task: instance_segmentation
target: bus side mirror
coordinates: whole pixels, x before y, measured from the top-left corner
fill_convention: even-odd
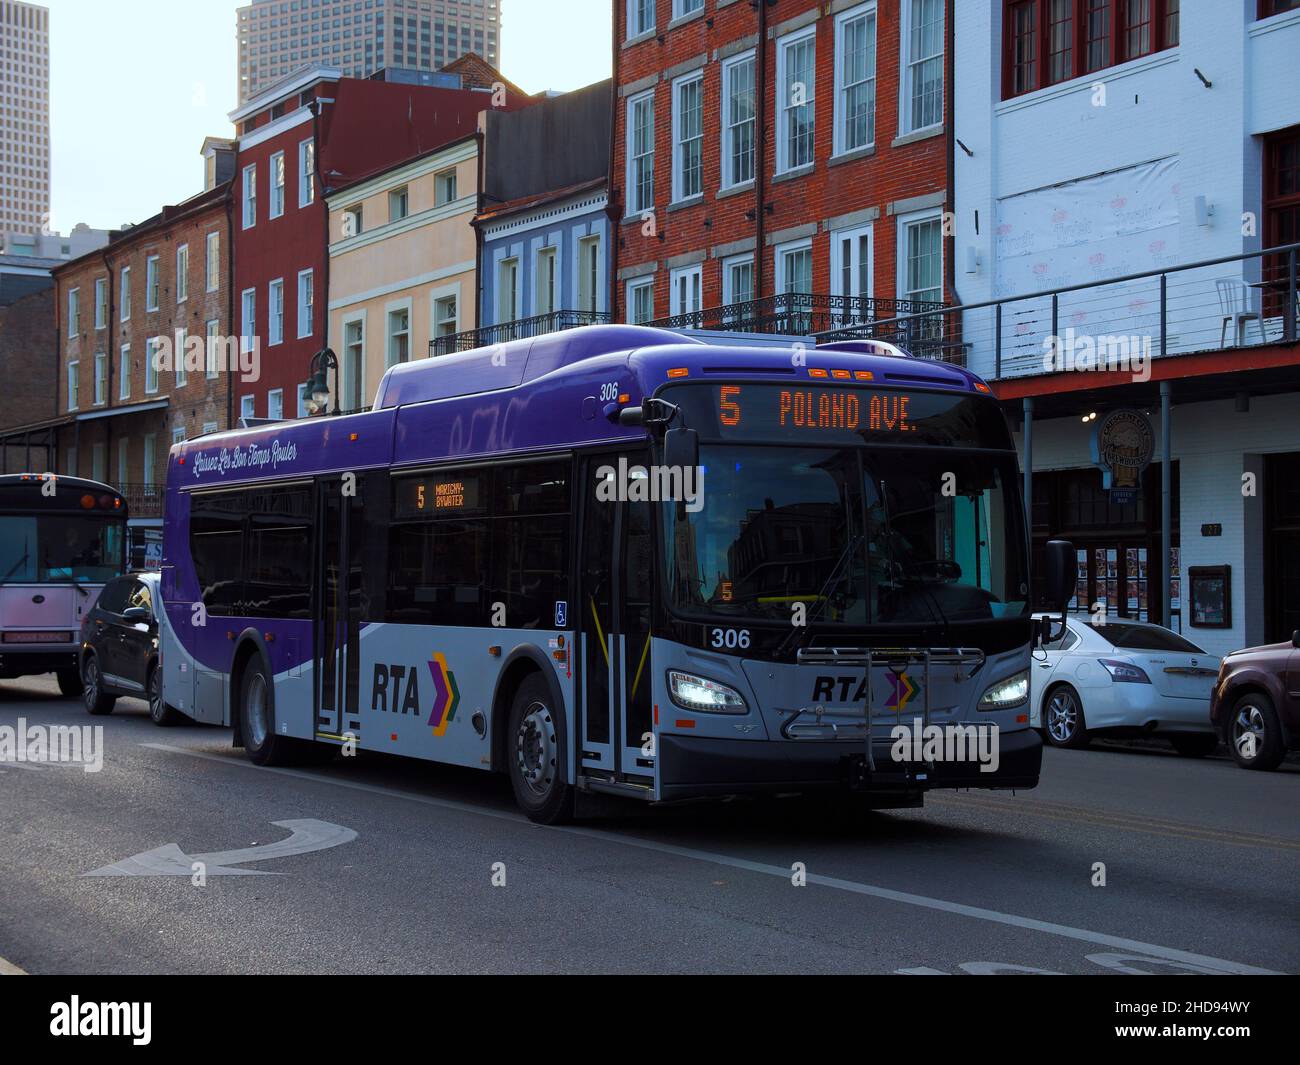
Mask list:
[[[1052,540],[1046,544],[1044,592],[1053,613],[1064,615],[1076,583],[1076,555],[1074,546],[1070,541]]]
[[[644,414],[643,407],[639,406],[632,406],[630,407],[624,407],[619,410],[617,419],[619,424],[626,427],[638,427],[644,425]]]
[[[670,429],[665,433],[663,452],[664,464],[668,469],[693,470],[699,466],[699,439],[697,431],[687,428],[679,427]]]

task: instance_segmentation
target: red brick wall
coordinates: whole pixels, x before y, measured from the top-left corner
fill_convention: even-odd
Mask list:
[[[894,147],[900,128],[900,0],[879,0],[877,16],[877,85],[874,154],[830,166],[834,117],[834,16],[851,5],[810,0],[779,0],[767,6],[767,32],[763,44],[766,68],[765,104],[760,106],[759,163],[765,184],[764,245],[758,265],[759,295],[772,294],[774,273],[773,235],[803,226],[818,226],[812,241],[814,293],[832,293],[830,220],[875,208],[872,294],[879,298],[895,298],[897,231],[894,211],[912,206],[901,202],[928,195],[948,207],[948,124],[935,135]],[[655,78],[655,188],[657,237],[644,237],[639,218],[617,226],[616,269],[656,262],[655,315],[669,315],[669,258],[702,250],[708,255],[703,264],[703,307],[722,304],[722,259],[711,254],[713,249],[757,235],[754,191],[720,198],[722,61],[728,46],[758,34],[759,14],[746,0],[706,0],[703,16],[669,29],[673,0],[657,0],[656,34],[627,46],[627,3],[613,0],[615,33],[615,80],[617,87],[611,198],[616,219],[623,216],[627,199],[627,89],[648,78]],[[776,38],[786,23],[816,12],[815,167],[808,176],[774,183],[775,157]],[[708,56],[704,68],[703,197],[701,204],[671,211],[672,167],[672,81],[696,56]],[[614,298],[618,316],[625,316],[626,278],[616,274]],[[945,53],[945,87],[951,76],[951,57]],[[755,71],[760,92],[764,75]]]

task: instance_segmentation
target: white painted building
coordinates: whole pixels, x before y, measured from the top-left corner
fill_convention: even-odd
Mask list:
[[[1300,351],[1287,324],[1289,263],[1277,255],[1175,269],[1300,242],[1300,4],[1291,0],[979,0],[955,4],[954,287],[963,305],[1003,302],[966,311],[960,326],[968,366],[992,381],[1012,420],[1031,416],[1036,547],[1053,534],[1073,538],[1081,553],[1080,610],[1103,601],[1109,614],[1160,619],[1161,387],[1169,391],[1173,498],[1171,624],[1213,653],[1288,636],[1300,626],[1300,488]],[[1092,455],[1096,428],[1116,409],[1137,410],[1150,426],[1155,455],[1133,498],[1115,502]],[[1220,618],[1215,595],[1227,565],[1228,597]],[[1087,285],[1052,299],[1015,297]],[[1118,366],[1096,359],[1106,352],[1130,355]],[[1069,358],[1048,338],[1072,336]]]

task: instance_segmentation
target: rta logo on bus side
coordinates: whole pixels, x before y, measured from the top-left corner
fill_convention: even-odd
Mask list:
[[[814,680],[812,702],[827,701],[836,702],[836,686],[838,686],[839,703],[860,702],[866,698],[867,688],[867,680],[861,675],[836,677],[818,675]]]
[[[421,715],[418,681],[419,671],[415,666],[375,663],[372,685],[372,710],[402,714]]]

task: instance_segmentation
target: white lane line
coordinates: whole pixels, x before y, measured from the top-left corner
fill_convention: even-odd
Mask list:
[[[28,975],[25,971],[9,962],[0,956],[0,976],[15,975]]]
[[[1276,971],[1136,940],[978,907],[809,872],[806,882],[856,894],[1124,950],[1144,953],[1150,956],[1207,967],[1226,974],[1251,975],[1284,975]],[[341,780],[301,770],[255,766],[249,762],[162,744],[144,743],[142,747],[189,756],[231,766],[239,766],[372,793],[406,799],[429,805],[530,825],[522,815],[449,800],[436,799],[396,789]],[[560,825],[555,831],[775,877],[789,882],[791,869],[712,852],[632,837],[602,830]]]

